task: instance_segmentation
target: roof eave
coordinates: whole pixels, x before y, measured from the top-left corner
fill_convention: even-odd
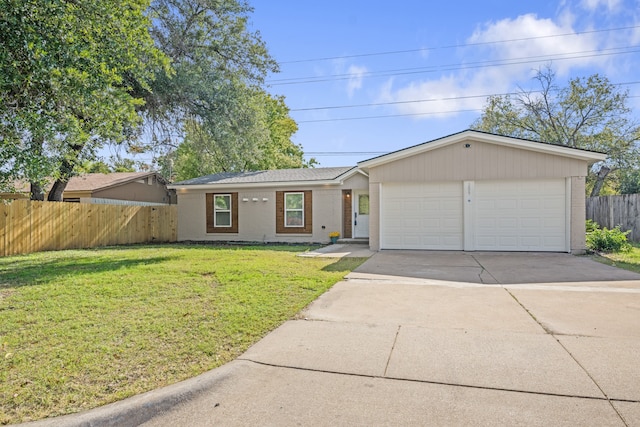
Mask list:
[[[348,170],[334,179],[339,180],[339,183],[342,184],[348,179],[354,176],[355,175],[360,174],[368,178],[368,174],[364,171],[356,166],[354,166],[354,167]]]
[[[64,190],[70,192],[92,192],[101,191],[113,188],[131,183],[136,181],[142,179],[146,178],[152,175],[157,175],[158,177],[162,177],[155,171],[150,172],[139,172],[135,177],[131,177],[123,178],[110,182],[110,183],[93,187],[73,189],[74,190]],[[82,175],[81,175],[76,178],[82,178]]]
[[[240,189],[255,188],[278,188],[285,187],[308,186],[337,186],[342,184],[342,180],[333,179],[331,180],[303,181],[285,181],[269,182],[247,183],[214,183],[200,184],[168,185],[167,189],[184,190],[210,190],[236,188]]]

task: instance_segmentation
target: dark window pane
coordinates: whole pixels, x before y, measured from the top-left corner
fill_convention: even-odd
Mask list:
[[[216,212],[216,217],[215,226],[220,227],[230,227],[231,225],[231,213],[229,212]]]
[[[299,211],[287,211],[286,216],[286,225],[289,226],[298,226],[302,227],[303,225],[303,212]]]

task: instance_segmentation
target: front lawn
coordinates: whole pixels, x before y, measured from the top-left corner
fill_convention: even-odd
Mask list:
[[[305,247],[238,247],[156,245],[122,248],[50,252],[0,259],[0,424],[14,423],[81,411],[189,378],[233,360],[259,339],[298,312],[364,260],[358,259],[303,258],[295,256]]]
[[[631,250],[627,252],[608,253],[592,256],[595,260],[620,268],[640,273],[640,244],[636,243],[632,243]]]

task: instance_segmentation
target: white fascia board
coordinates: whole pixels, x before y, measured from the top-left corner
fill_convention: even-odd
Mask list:
[[[476,141],[511,147],[515,147],[538,152],[557,155],[574,158],[591,162],[601,161],[606,159],[607,155],[601,153],[531,141],[520,139],[477,132],[469,130],[430,142],[426,142],[412,147],[358,163],[358,167],[364,170],[433,150],[444,146],[467,141],[472,142]]]
[[[333,180],[324,180],[320,181],[297,181],[275,182],[243,183],[218,183],[186,185],[168,185],[166,188],[180,190],[220,190],[229,189],[266,188],[298,187],[319,186],[336,186],[341,185],[341,181]]]
[[[601,161],[607,158],[606,154],[569,147],[562,146],[514,138],[479,133],[473,133],[465,139],[473,140],[511,147],[516,147],[538,152],[557,155],[574,158],[587,161]]]

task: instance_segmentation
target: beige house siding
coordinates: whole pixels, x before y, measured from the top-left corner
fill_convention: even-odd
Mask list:
[[[369,188],[370,215],[369,220],[369,245],[371,249],[376,251],[380,249],[380,224],[381,220],[380,213],[381,209],[380,205],[381,193],[380,195],[381,183],[377,182],[378,183],[370,183]]]
[[[91,197],[108,199],[141,201],[142,202],[163,203],[170,204],[169,194],[165,186],[155,180],[152,184],[148,184],[145,179],[145,183],[137,182],[132,182],[115,187],[109,188],[102,190],[97,190],[92,193]],[[65,197],[74,197],[72,196],[65,193]],[[152,177],[147,178],[152,180]]]
[[[343,207],[342,190],[352,190],[367,189],[369,185],[367,176],[361,173],[356,173],[344,181],[343,185],[303,185],[257,188],[235,187],[231,186],[222,188],[213,186],[209,189],[177,189],[178,203],[178,241],[239,241],[271,243],[275,242],[294,243],[320,242],[329,243],[329,232],[336,231],[342,232],[343,226]],[[305,191],[310,189],[312,196],[312,234],[276,233],[276,191]],[[206,233],[206,193],[233,193],[238,192],[238,233]]]
[[[517,179],[556,178],[570,176],[587,176],[587,165],[585,161],[565,157],[487,143],[470,141],[457,143],[379,166],[370,169],[370,182],[412,182]],[[470,147],[466,148],[467,143]]]
[[[369,181],[368,177],[361,173],[357,173],[345,181],[341,188],[344,189],[361,190],[369,188]]]
[[[585,178],[586,177],[570,177],[571,185],[571,189],[570,236],[570,240],[571,252],[575,254],[582,254],[586,252],[585,224],[586,218]]]
[[[211,241],[244,241],[269,243],[276,242],[294,243],[321,242],[325,243],[329,241],[328,233],[332,231],[340,231],[342,227],[342,189],[352,188],[345,186],[304,186],[278,187],[277,191],[301,191],[310,190],[313,198],[312,211],[313,221],[311,234],[278,234],[276,230],[276,189],[253,189],[231,188],[220,190],[216,189],[215,192],[237,192],[239,201],[238,212],[238,221],[239,229],[237,234],[223,233],[206,233],[206,194],[215,190],[206,190],[178,191],[178,240]],[[362,186],[362,181],[357,179],[352,182]]]

